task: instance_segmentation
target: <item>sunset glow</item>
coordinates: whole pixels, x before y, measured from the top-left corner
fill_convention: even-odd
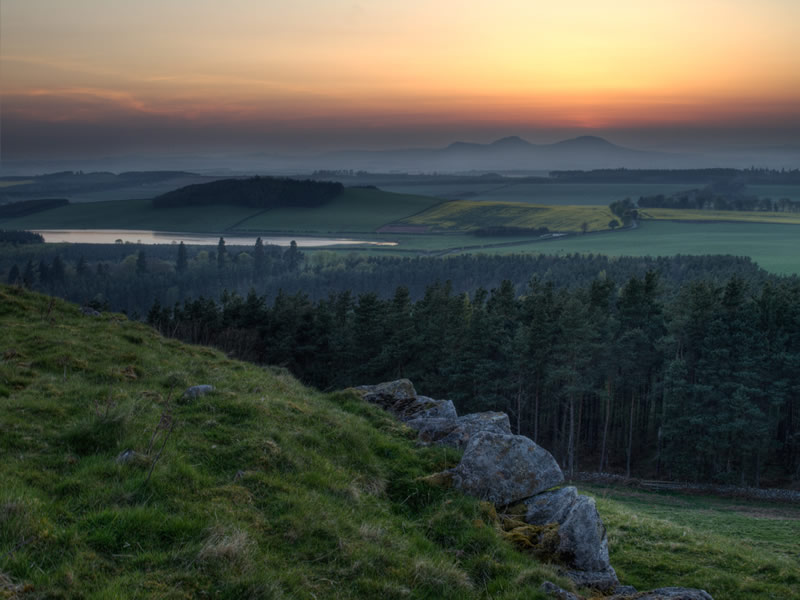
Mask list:
[[[485,2],[403,0],[362,2],[331,0],[262,1],[252,0],[138,0],[2,0],[2,74],[4,155],[32,151],[24,141],[46,126],[84,125],[90,137],[94,127],[119,126],[122,136],[132,122],[145,129],[173,128],[177,144],[183,132],[208,129],[209,134],[184,139],[212,141],[218,128],[227,129],[225,144],[252,146],[257,132],[261,146],[347,147],[359,142],[392,147],[393,131],[409,127],[429,130],[420,144],[449,140],[459,126],[491,135],[554,130],[620,131],[640,127],[656,129],[674,126],[731,128],[782,130],[785,136],[774,142],[787,143],[800,132],[800,3],[795,0],[674,0],[598,2],[587,0],[554,3],[525,0]],[[753,142],[773,141],[768,134]]]

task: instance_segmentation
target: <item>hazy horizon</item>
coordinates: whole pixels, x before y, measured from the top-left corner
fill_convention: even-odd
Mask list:
[[[661,0],[645,3],[623,0],[610,7],[586,0],[558,4],[500,0],[488,6],[464,5],[456,0],[358,3],[334,0],[301,0],[291,4],[235,0],[225,4],[179,0],[126,3],[101,0],[4,0],[0,8],[0,79],[2,86],[0,157],[5,164],[16,161],[96,159],[131,156],[231,155],[253,153],[311,156],[333,151],[439,148],[456,141],[487,143],[506,136],[518,136],[539,145],[585,135],[601,136],[618,145],[649,151],[708,154],[800,146],[800,4],[791,0]]]

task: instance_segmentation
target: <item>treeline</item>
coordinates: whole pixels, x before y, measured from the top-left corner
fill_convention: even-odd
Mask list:
[[[246,179],[225,179],[207,183],[190,185],[166,193],[156,197],[152,201],[155,208],[190,206],[201,206],[215,204],[239,205],[266,209],[287,206],[301,206],[310,207],[322,205],[344,192],[344,186],[340,183],[327,181],[298,180],[274,177],[254,177]]]
[[[707,210],[740,211],[781,212],[795,213],[800,212],[800,201],[793,201],[787,198],[774,199],[737,194],[726,195],[715,193],[713,189],[708,188],[701,190],[693,190],[676,194],[670,196],[660,195],[641,197],[637,200],[639,208],[657,208]]]
[[[681,286],[677,293],[667,298],[660,276],[651,271],[618,284],[606,276],[574,288],[558,288],[535,277],[518,294],[510,280],[489,291],[479,288],[471,294],[456,293],[450,283],[430,285],[416,302],[404,286],[386,300],[373,293],[339,292],[314,302],[306,293],[279,293],[271,300],[253,291],[246,295],[224,293],[219,303],[205,297],[168,307],[155,303],[147,320],[165,334],[191,342],[215,345],[245,360],[286,367],[305,382],[326,390],[408,376],[425,395],[453,399],[460,411],[503,410],[510,414],[514,429],[552,450],[567,471],[587,470],[614,471],[629,475],[749,485],[780,485],[800,480],[800,286],[795,279],[752,286],[736,275],[725,282],[695,281]]]
[[[0,229],[0,244],[6,243],[15,245],[20,244],[40,244],[44,243],[44,238],[39,234],[30,231],[12,230],[4,230]]]
[[[711,182],[737,179],[747,184],[800,184],[800,169],[791,170],[714,168],[698,169],[620,169],[601,169],[585,171],[577,170],[568,170],[550,171],[549,176],[559,182],[584,183],[664,183]]]
[[[70,200],[64,199],[35,199],[9,203],[9,204],[0,205],[0,218],[4,219],[20,217],[55,208],[68,205]]]
[[[155,299],[167,306],[200,295],[217,298],[225,289],[245,295],[251,287],[271,297],[280,289],[287,293],[304,292],[313,300],[325,298],[330,292],[375,293],[382,298],[390,298],[398,286],[406,286],[413,300],[422,298],[428,285],[435,281],[452,281],[454,293],[472,292],[481,287],[490,289],[509,279],[520,291],[533,275],[558,287],[572,288],[586,285],[601,273],[619,282],[635,275],[641,277],[650,269],[661,272],[665,295],[673,295],[682,283],[700,278],[719,283],[735,274],[756,287],[772,277],[747,258],[727,256],[625,257],[618,258],[601,255],[456,255],[444,257],[388,257],[352,252],[317,251],[305,254],[295,246],[284,248],[264,244],[228,247],[223,240],[215,246],[114,244],[38,244],[6,246],[0,254],[0,278],[74,301],[125,312],[133,318],[144,316]]]

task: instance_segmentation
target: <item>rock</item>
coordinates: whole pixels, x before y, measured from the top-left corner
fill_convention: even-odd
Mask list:
[[[553,456],[527,437],[483,431],[476,434],[469,440],[460,463],[451,472],[454,487],[481,499],[488,500],[499,506],[504,506],[539,493],[563,481],[563,475]]]
[[[390,410],[398,401],[405,400],[415,399],[417,395],[413,385],[409,379],[401,379],[394,381],[381,383],[374,385],[359,386],[354,389],[360,393],[364,399],[369,402],[377,404],[385,409]]]
[[[122,452],[116,457],[115,462],[119,464],[126,464],[135,460],[137,453],[131,449],[127,449]]]
[[[543,493],[524,501],[526,512],[524,518],[524,522],[535,525],[542,525],[550,523],[563,523],[578,498],[577,489],[571,485],[555,491]]]
[[[596,589],[604,593],[609,593],[619,585],[619,581],[613,568],[609,565],[607,569],[595,571],[573,570],[566,571],[566,576],[578,586]]]
[[[194,399],[205,395],[214,391],[215,388],[211,385],[202,384],[204,385],[197,385],[187,388],[183,394],[183,398],[189,398]]]
[[[560,600],[580,600],[580,598],[574,594],[561,588],[549,581],[545,581],[540,588],[543,592]]]
[[[704,590],[690,588],[674,587],[658,588],[651,591],[630,595],[614,595],[608,600],[632,600],[635,598],[637,600],[713,600],[712,596]]]
[[[637,593],[637,589],[633,586],[627,585],[618,585],[613,591],[614,596],[627,596],[632,595]]]
[[[608,591],[613,590],[619,582],[609,560],[607,534],[593,499],[586,496],[578,495],[576,488],[569,486],[556,491],[543,493],[524,501],[527,511],[523,520],[533,525],[558,524],[559,545],[556,559],[572,569],[568,575],[576,584]]]
[[[483,431],[510,435],[511,431],[508,416],[502,412],[484,412],[465,415],[454,420],[444,419],[431,419],[409,422],[408,425],[413,427],[419,431],[419,441],[424,444],[432,444],[450,446],[462,449],[466,448],[469,441],[475,434]]]
[[[412,414],[408,415],[411,420],[417,421],[433,419],[441,419],[454,421],[458,418],[454,403],[450,400],[435,400],[431,398],[423,396],[417,396],[417,401],[419,409]]]
[[[101,313],[94,309],[88,306],[82,306],[80,309],[81,313],[86,316],[98,317],[102,316]]]

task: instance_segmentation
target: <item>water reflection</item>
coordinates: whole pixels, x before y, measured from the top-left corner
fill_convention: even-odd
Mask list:
[[[225,238],[226,245],[254,245],[258,236],[249,235],[209,234],[201,234],[177,232],[159,232],[147,230],[65,230],[36,230],[34,232],[42,235],[46,243],[62,243],[106,244],[121,243],[161,244],[170,244],[182,242],[187,245],[217,245],[220,235]],[[370,241],[338,238],[283,236],[260,236],[265,244],[289,246],[293,239],[301,247],[320,247],[336,245],[362,245],[395,246],[397,242]]]

